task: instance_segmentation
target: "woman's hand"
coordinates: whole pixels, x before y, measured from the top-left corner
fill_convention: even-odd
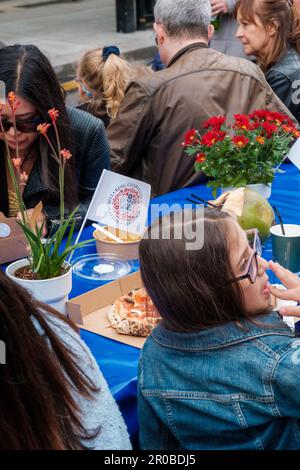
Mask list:
[[[35,224],[40,228],[41,228],[43,224],[42,237],[45,237],[47,234],[47,230],[46,217],[44,212],[42,211],[40,211],[36,217],[34,223],[34,227],[35,229]],[[29,222],[33,214],[35,209],[33,207],[32,209],[28,209],[26,212],[27,216],[27,220],[29,220]],[[20,220],[22,220],[22,216],[21,212],[18,212],[17,214],[17,218]]]
[[[228,9],[227,2],[223,0],[210,0],[212,13],[212,16],[215,16],[219,14],[220,13],[228,13]]]
[[[276,288],[271,285],[270,288],[270,292],[276,297],[285,300],[290,300],[298,302],[300,301],[300,281],[299,277],[295,274],[284,268],[278,264],[270,261],[269,265],[269,269],[279,278],[282,283],[287,289],[285,290],[281,290]],[[281,315],[288,316],[293,316],[300,317],[300,306],[285,306],[280,309],[279,312]]]

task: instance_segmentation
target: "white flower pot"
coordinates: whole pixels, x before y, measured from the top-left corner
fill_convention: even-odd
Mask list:
[[[259,184],[250,184],[246,185],[246,187],[253,190],[257,192],[263,197],[266,199],[268,199],[271,195],[271,191],[272,185],[271,183],[267,184],[261,184],[257,183]],[[225,187],[227,188],[222,188],[221,191],[223,193],[232,191],[236,189],[238,189],[234,187]]]
[[[9,277],[32,293],[35,298],[49,305],[63,314],[66,315],[66,303],[68,299],[68,296],[72,288],[72,267],[64,274],[58,277],[44,280],[35,280],[21,279],[14,276],[15,271],[29,264],[28,259],[21,259],[10,264],[6,269],[6,273]],[[69,266],[67,262],[63,266]]]

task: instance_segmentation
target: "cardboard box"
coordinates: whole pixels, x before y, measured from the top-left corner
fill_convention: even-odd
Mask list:
[[[6,263],[20,259],[28,256],[27,242],[24,234],[20,226],[17,222],[15,218],[6,218],[2,212],[0,212],[0,264]]]
[[[147,338],[119,334],[110,324],[107,318],[107,312],[110,305],[116,300],[123,295],[127,295],[132,289],[142,287],[142,282],[139,271],[111,282],[70,300],[66,305],[69,318],[81,328],[106,337],[141,349],[146,339]]]

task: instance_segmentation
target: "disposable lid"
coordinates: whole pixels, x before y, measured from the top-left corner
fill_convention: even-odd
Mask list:
[[[131,271],[132,267],[130,261],[120,255],[112,254],[94,254],[92,255],[87,255],[77,258],[76,262],[73,266],[73,271],[74,275],[87,281],[110,281],[126,275]]]

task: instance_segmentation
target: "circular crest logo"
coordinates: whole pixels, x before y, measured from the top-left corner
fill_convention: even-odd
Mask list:
[[[109,205],[109,213],[113,219],[120,223],[124,222],[128,224],[134,221],[139,217],[140,213],[141,206],[142,200],[142,195],[141,190],[138,185],[132,184],[124,184],[119,186],[118,186],[110,196],[108,201]]]

